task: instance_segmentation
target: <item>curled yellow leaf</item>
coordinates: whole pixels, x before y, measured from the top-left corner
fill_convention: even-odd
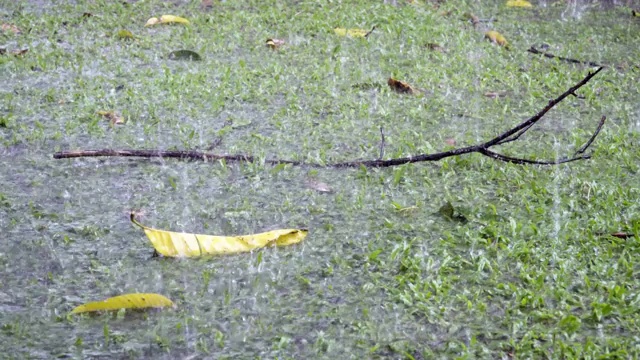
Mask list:
[[[101,301],[91,302],[75,307],[71,312],[71,314],[100,311],[109,311],[123,309],[134,309],[157,308],[170,306],[174,306],[173,302],[167,298],[161,295],[152,293],[132,293],[109,298]]]
[[[183,24],[187,25],[191,23],[186,19],[178,16],[172,15],[163,15],[159,18],[153,17],[148,20],[145,25],[146,26],[152,26],[158,24],[167,24],[176,23]]]
[[[306,237],[308,230],[304,229],[281,229],[257,234],[238,236],[217,236],[187,233],[181,233],[150,228],[143,225],[135,219],[135,214],[131,213],[131,221],[136,225],[142,228],[157,252],[163,256],[174,257],[190,257],[206,255],[214,255],[247,252],[268,246],[280,246],[298,243]]]
[[[534,6],[529,2],[525,0],[509,0],[508,2],[507,0],[506,6],[511,7],[517,7],[530,8]]]
[[[490,30],[492,31],[487,31],[484,35],[484,37],[492,42],[497,44],[501,46],[508,47],[508,43],[506,39],[503,35],[496,31]]]

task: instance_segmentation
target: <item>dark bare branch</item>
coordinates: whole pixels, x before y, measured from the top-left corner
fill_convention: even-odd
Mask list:
[[[591,138],[578,150],[576,151],[575,155],[579,154],[584,153],[593,142],[600,132],[604,125],[606,118],[607,117],[603,115],[597,127],[595,132],[593,133]]]
[[[533,46],[531,46],[527,51],[531,53],[541,55],[545,57],[553,59],[554,58],[563,61],[571,63],[586,65],[596,67],[603,67],[603,65],[600,65],[594,62],[588,61],[583,61],[575,59],[568,58],[557,56],[553,54],[547,52],[541,51],[537,49]]]
[[[580,160],[589,159],[590,155],[581,155],[593,142],[603,127],[606,117],[603,116],[595,132],[586,144],[580,148],[572,158],[565,158],[551,161],[535,160],[505,156],[488,149],[494,146],[517,140],[543,117],[550,110],[589,81],[604,68],[600,67],[595,71],[590,73],[578,83],[554,99],[550,100],[544,108],[527,120],[486,142],[474,145],[431,154],[423,154],[407,157],[384,160],[382,159],[385,142],[384,133],[381,127],[381,135],[380,158],[375,160],[357,160],[337,163],[323,164],[292,160],[268,159],[261,159],[248,155],[223,155],[194,151],[129,150],[114,150],[110,149],[96,150],[87,150],[65,151],[56,153],[52,156],[57,159],[84,157],[102,157],[109,156],[155,158],[175,158],[187,160],[212,161],[222,160],[230,162],[252,162],[261,161],[270,165],[285,164],[322,168],[328,168],[389,167],[412,163],[432,161],[436,161],[449,157],[472,153],[479,153],[497,160],[518,164],[555,165]]]

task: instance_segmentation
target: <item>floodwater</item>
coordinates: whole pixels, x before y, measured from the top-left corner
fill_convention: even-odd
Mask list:
[[[52,153],[63,150],[111,148],[204,150],[215,142],[212,152],[325,162],[378,158],[381,126],[386,136],[385,158],[445,150],[452,138],[461,146],[484,140],[533,114],[545,102],[582,78],[590,68],[567,66],[572,76],[549,85],[548,92],[529,102],[525,77],[517,77],[537,65],[525,64],[503,69],[505,81],[488,84],[482,68],[498,49],[481,42],[482,33],[457,19],[459,34],[439,34],[451,53],[463,54],[469,65],[449,64],[446,55],[430,54],[432,66],[452,67],[426,86],[433,97],[401,97],[386,90],[390,59],[395,59],[399,77],[409,77],[423,69],[389,53],[395,52],[369,38],[366,53],[358,54],[355,42],[342,42],[316,30],[336,26],[314,18],[283,35],[290,41],[289,58],[262,48],[264,24],[257,22],[251,8],[214,8],[221,16],[197,15],[198,7],[182,8],[179,2],[152,5],[139,4],[145,15],[126,10],[118,25],[146,35],[133,44],[111,41],[99,17],[113,19],[98,6],[73,3],[58,7],[42,2],[0,3],[0,22],[25,24],[23,37],[3,33],[1,47],[31,49],[22,58],[3,56],[0,66],[0,282],[0,351],[9,358],[155,358],[178,359],[223,358],[421,358],[425,353],[460,354],[449,342],[468,345],[478,331],[487,330],[488,357],[507,356],[492,346],[513,330],[488,322],[508,312],[501,304],[490,304],[486,316],[476,321],[461,310],[440,308],[447,322],[427,319],[429,298],[402,301],[398,255],[409,251],[433,287],[439,283],[438,271],[461,253],[480,257],[485,251],[452,241],[478,230],[443,218],[437,211],[448,200],[457,200],[467,217],[477,220],[488,204],[497,204],[518,219],[524,217],[520,199],[505,196],[519,185],[491,183],[486,172],[509,179],[546,178],[551,201],[540,206],[551,215],[537,227],[546,228],[554,247],[571,217],[562,207],[563,187],[581,172],[568,166],[531,170],[540,174],[518,175],[524,169],[477,156],[387,169],[317,169],[253,164],[188,162],[171,159],[86,158],[54,161]],[[595,61],[628,67],[613,78],[637,77],[639,23],[622,17],[630,4],[539,1],[533,13],[518,17],[519,25],[506,26],[524,49],[512,49],[516,61],[544,61],[522,52],[536,39],[560,51],[567,47]],[[160,229],[219,235],[249,234],[280,228],[309,227],[309,236],[299,245],[203,259],[152,258],[153,249],[142,231],[127,221],[131,210],[142,212],[141,223]],[[530,141],[552,135],[555,140],[512,150],[523,157],[536,151],[557,158],[568,154],[589,136],[602,112],[610,112],[611,132],[639,133],[638,90],[630,87],[609,97],[617,102],[606,106],[576,105],[553,114],[531,133]],[[164,294],[177,304],[175,309],[68,317],[69,310],[80,304],[134,291]],[[585,52],[561,42],[559,35],[538,38],[526,28],[544,16],[547,26],[609,28],[606,38],[621,41]],[[406,21],[399,31],[393,22],[379,22],[381,37],[396,35],[390,42],[409,58],[417,54],[409,31],[421,18],[434,19],[438,11],[376,4],[374,8]],[[137,23],[155,14],[191,11],[191,19],[201,16],[189,30],[146,29]],[[162,56],[191,38],[199,39],[189,44],[205,56],[203,63],[171,62]],[[246,11],[249,23],[228,25],[234,34],[205,33],[206,18],[238,22]],[[123,113],[128,123],[112,127],[95,112],[112,109]],[[508,92],[503,104],[474,93],[476,88]],[[493,5],[473,9],[483,20],[502,10]],[[319,181],[330,185],[332,192],[320,192],[308,184]],[[370,82],[382,85],[357,92],[352,85]],[[78,20],[87,7],[97,20]],[[545,81],[545,73],[530,74],[529,82]],[[483,47],[463,47],[474,36]],[[508,19],[499,18],[481,26],[499,26]],[[468,65],[470,78],[454,73]]]

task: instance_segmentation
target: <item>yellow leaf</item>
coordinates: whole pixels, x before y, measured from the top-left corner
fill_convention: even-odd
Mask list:
[[[160,18],[160,23],[165,24],[171,23],[190,24],[189,20],[186,19],[178,16],[170,15],[162,15]]]
[[[123,308],[130,309],[158,308],[161,307],[174,306],[174,303],[170,300],[162,295],[150,293],[132,293],[109,298],[102,301],[92,302],[78,306],[71,311],[71,314],[100,311],[118,310]]]
[[[338,36],[347,36],[353,38],[366,38],[375,28],[371,30],[372,31],[368,31],[363,29],[355,29],[335,28],[334,31]]]
[[[160,21],[157,17],[152,17],[146,22],[145,26],[152,26],[157,24],[161,22]]]
[[[130,40],[134,39],[134,38],[133,34],[129,31],[125,29],[121,30],[119,30],[116,35],[117,38],[123,40]]]
[[[636,10],[632,9],[632,16],[635,17],[640,17],[640,10]]]
[[[131,221],[136,225],[143,229],[157,252],[163,256],[176,257],[180,256],[187,257],[236,253],[242,252],[246,252],[272,245],[279,246],[295,244],[301,241],[306,237],[308,230],[304,229],[281,229],[258,234],[239,236],[217,236],[187,233],[181,233],[155,229],[144,226],[135,220],[135,214],[131,213]]]
[[[187,25],[191,23],[186,19],[178,16],[170,15],[162,15],[159,19],[155,17],[150,18],[146,23],[145,26],[152,26],[158,24],[167,24],[176,23],[183,24]]]
[[[506,6],[511,7],[517,7],[530,8],[534,6],[529,2],[525,0],[509,0],[508,2],[507,0]]]
[[[503,35],[496,31],[491,30],[493,31],[487,31],[484,36],[484,37],[492,42],[497,44],[501,46],[508,47],[508,43],[506,39]]]

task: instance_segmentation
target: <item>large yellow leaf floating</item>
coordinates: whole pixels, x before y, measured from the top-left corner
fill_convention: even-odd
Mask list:
[[[159,19],[155,17],[150,18],[146,23],[145,26],[150,26],[158,24],[165,24],[176,23],[183,24],[187,25],[191,23],[186,19],[178,16],[170,15],[162,15]]]
[[[187,257],[236,253],[243,252],[247,252],[268,246],[279,246],[295,244],[301,241],[306,237],[308,230],[304,229],[281,229],[258,234],[239,236],[217,236],[187,233],[181,233],[155,229],[144,226],[135,220],[135,216],[132,212],[131,220],[134,224],[142,228],[158,253],[164,256],[175,257]]]
[[[530,8],[534,6],[529,2],[525,0],[509,0],[508,2],[507,0],[506,6],[511,7],[517,7]]]
[[[132,293],[109,298],[101,301],[91,302],[78,306],[71,311],[71,314],[100,311],[107,311],[123,309],[134,309],[157,308],[170,306],[174,306],[173,302],[167,298],[161,295],[152,293]]]

